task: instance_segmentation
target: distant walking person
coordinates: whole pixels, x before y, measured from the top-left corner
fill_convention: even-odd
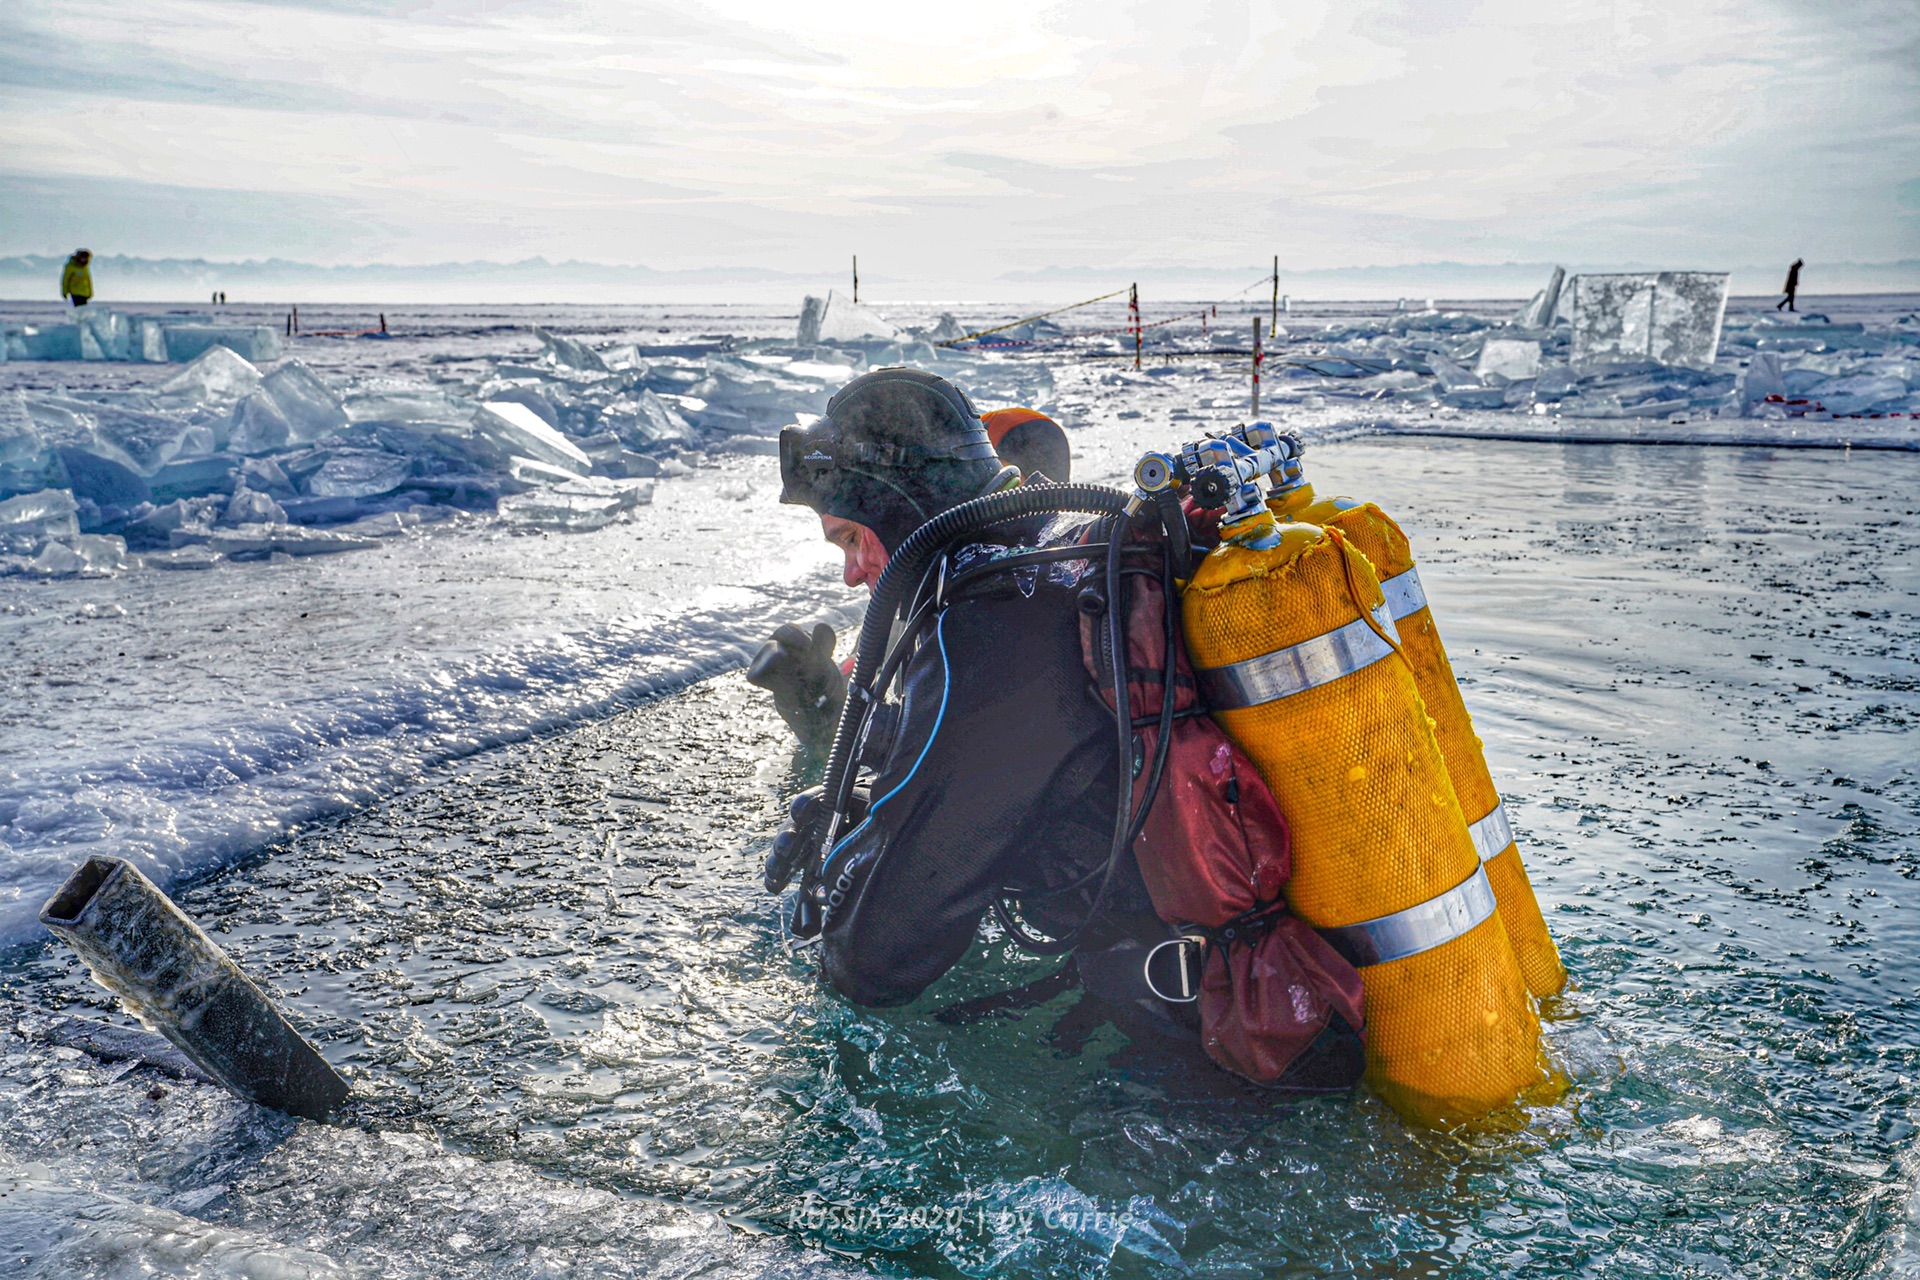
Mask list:
[[[91,254],[89,250],[83,248],[76,251],[66,263],[61,280],[61,291],[63,298],[69,299],[74,307],[80,307],[88,304],[93,293],[89,267]]]
[[[1783,308],[1791,312],[1796,311],[1795,301],[1803,260],[1796,258],[1788,270],[1783,289],[1785,296],[1776,306],[1777,311]]]

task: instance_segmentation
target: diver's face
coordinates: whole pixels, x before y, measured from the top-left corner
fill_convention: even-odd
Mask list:
[[[864,584],[872,592],[891,557],[876,533],[865,525],[823,513],[820,517],[824,538],[842,551],[844,559],[843,581],[850,587]]]

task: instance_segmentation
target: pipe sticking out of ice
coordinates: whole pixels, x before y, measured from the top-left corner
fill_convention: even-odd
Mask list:
[[[322,1120],[349,1096],[350,1087],[284,1017],[273,1003],[199,927],[132,864],[119,858],[91,857],[75,871],[41,910],[39,920],[80,954],[96,979],[145,1025],[165,1036],[219,1084],[244,1099],[309,1119]]]

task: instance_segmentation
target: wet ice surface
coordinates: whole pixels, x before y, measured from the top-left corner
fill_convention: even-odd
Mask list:
[[[1035,977],[1046,968],[984,944],[916,1008],[866,1014],[818,992],[804,959],[787,956],[755,871],[786,795],[812,777],[763,701],[733,673],[582,725],[416,772],[404,796],[306,827],[246,864],[179,889],[181,904],[283,996],[369,1097],[346,1127],[295,1125],[157,1074],[0,1037],[0,1240],[20,1240],[29,1274],[126,1273],[169,1250],[202,1249],[213,1275],[242,1255],[290,1275],[331,1263],[384,1275],[538,1275],[832,1269],[815,1243],[892,1274],[1336,1274],[1855,1275],[1900,1268],[1914,1175],[1920,780],[1912,733],[1920,708],[1920,457],[1847,453],[1402,440],[1324,444],[1308,458],[1318,486],[1378,499],[1404,523],[1575,986],[1548,1010],[1550,1043],[1579,1083],[1567,1101],[1504,1133],[1447,1136],[1411,1132],[1371,1097],[1274,1106],[1229,1088],[1200,1089],[1104,1029],[1073,1054],[1064,998],[1022,1019],[950,1029],[927,1015],[945,1001]],[[105,1005],[65,953],[19,950],[0,978],[0,1029]],[[1097,475],[1167,428],[1179,388],[1062,379],[1062,393],[1144,406],[1075,445]]]
[[[778,505],[769,460],[735,458],[677,481],[631,521],[571,536],[518,533],[495,526],[415,531],[358,554],[228,566],[202,574],[144,571],[113,579],[0,584],[0,943],[20,939],[40,903],[77,857],[98,850],[135,858],[163,887],[174,873],[256,847],[302,819],[391,793],[426,765],[737,665],[778,622],[837,607],[846,597],[805,513]]]

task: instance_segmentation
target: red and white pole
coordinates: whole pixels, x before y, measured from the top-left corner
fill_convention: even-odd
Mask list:
[[[1252,323],[1253,348],[1252,353],[1252,382],[1250,419],[1258,420],[1260,411],[1260,394],[1261,368],[1264,358],[1262,339],[1262,328],[1256,315]]]
[[[1138,296],[1137,283],[1130,286],[1129,316],[1129,326],[1133,334],[1135,346],[1135,370],[1141,368],[1141,352],[1143,336]]]

